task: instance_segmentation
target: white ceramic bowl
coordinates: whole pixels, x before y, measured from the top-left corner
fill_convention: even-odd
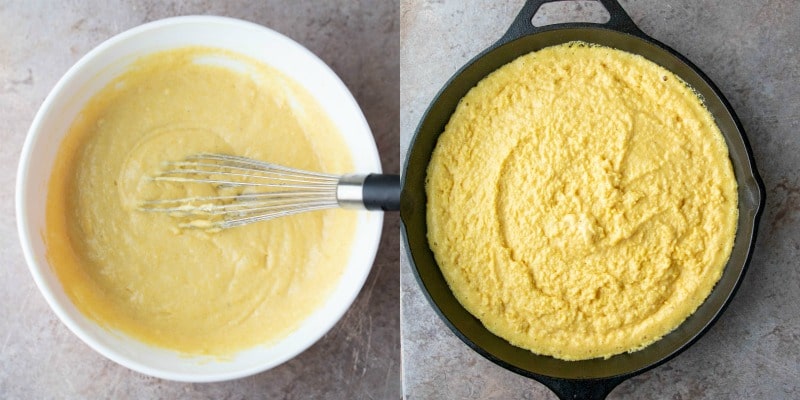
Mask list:
[[[280,70],[300,83],[315,96],[344,136],[354,159],[356,172],[381,172],[377,149],[367,122],[352,95],[332,70],[316,56],[294,41],[269,29],[248,22],[222,17],[190,16],[166,19],[142,25],[111,38],[80,59],[60,80],[47,97],[35,117],[23,147],[16,185],[16,211],[19,233],[25,257],[37,285],[52,309],[68,328],[93,349],[119,364],[148,375],[171,380],[201,382],[235,379],[267,370],[296,356],[321,338],[344,314],[360,291],[373,263],[379,242],[383,220],[382,213],[360,213],[349,262],[338,284],[328,299],[295,332],[271,347],[259,346],[239,353],[226,361],[205,357],[191,357],[144,344],[123,334],[102,328],[74,307],[45,256],[46,251],[42,236],[45,226],[45,205],[48,183],[57,150],[72,121],[90,97],[123,71],[136,58],[154,52],[183,46],[198,45],[227,49],[254,58]]]

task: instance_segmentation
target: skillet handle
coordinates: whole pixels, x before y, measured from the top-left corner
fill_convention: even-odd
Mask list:
[[[556,24],[539,27],[533,26],[532,21],[534,16],[543,4],[559,0],[527,0],[525,4],[507,31],[495,45],[501,45],[524,36],[548,30],[571,26],[582,26],[601,25],[619,31],[641,37],[647,37],[636,25],[620,4],[615,0],[598,0],[608,12],[610,16],[609,21],[604,24],[578,23],[579,24],[572,23]]]
[[[546,386],[557,395],[560,400],[604,400],[610,392],[623,381],[627,378],[625,377],[616,377],[604,379],[580,380],[561,379],[546,377],[536,377],[538,381]]]

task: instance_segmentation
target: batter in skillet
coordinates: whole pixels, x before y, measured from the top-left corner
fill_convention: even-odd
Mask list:
[[[426,185],[428,240],[440,267],[456,298],[491,331],[519,347],[568,361],[604,357],[643,348],[669,333],[697,309],[718,281],[732,249],[737,219],[737,187],[724,138],[697,95],[675,75],[642,57],[612,49],[578,42],[544,49],[518,58],[485,78],[462,99],[438,142],[429,165]]]

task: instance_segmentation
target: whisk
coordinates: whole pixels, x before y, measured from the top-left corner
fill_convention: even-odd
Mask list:
[[[212,184],[222,193],[229,188],[236,193],[143,201],[138,208],[143,211],[165,213],[184,219],[179,227],[220,230],[299,213],[338,207],[374,210],[395,211],[399,209],[400,191],[400,180],[398,175],[378,174],[367,174],[333,175],[301,170],[243,157],[220,154],[203,153],[190,156],[181,161],[167,162],[165,171],[151,178],[156,181],[186,184]]]

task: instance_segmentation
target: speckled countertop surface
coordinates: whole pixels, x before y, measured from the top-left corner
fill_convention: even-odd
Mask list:
[[[608,399],[800,399],[800,267],[800,69],[800,2],[790,0],[754,1],[632,0],[620,2],[643,31],[684,54],[710,76],[733,105],[748,134],[767,190],[767,208],[761,223],[756,251],[747,275],[735,299],[720,320],[699,342],[670,362],[619,385]],[[458,68],[502,36],[523,4],[521,0],[499,2],[494,0],[452,1],[401,0],[401,161],[418,122],[434,95]],[[403,251],[401,255],[401,330],[404,393],[408,399],[552,399],[556,397],[543,386],[493,364],[468,348],[441,322],[421,292]]]
[[[84,54],[108,37],[146,22],[176,15],[209,14],[237,17],[267,26],[298,41],[327,62],[351,90],[368,119],[380,149],[385,172],[398,172],[399,107],[398,102],[399,11],[397,3],[381,1],[164,1],[136,0],[112,3],[96,0],[77,0],[66,2],[13,0],[0,2],[0,93],[0,285],[0,399],[132,399],[157,398],[228,399],[268,398],[273,399],[395,399],[401,396],[398,302],[398,215],[387,215],[382,243],[374,268],[352,309],[322,340],[293,360],[267,372],[236,381],[210,384],[184,384],[146,377],[106,360],[72,335],[47,306],[27,270],[18,240],[14,212],[14,191],[16,167],[26,132],[38,107],[61,75]]]

